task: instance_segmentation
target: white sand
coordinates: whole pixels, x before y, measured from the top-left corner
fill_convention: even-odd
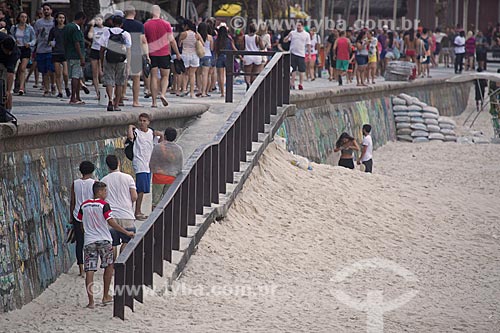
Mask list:
[[[111,318],[112,306],[83,309],[86,301],[83,279],[77,278],[75,269],[64,275],[37,299],[20,310],[0,315],[0,331],[73,331],[84,332],[130,331],[215,332],[249,331],[254,332],[366,332],[367,316],[361,311],[352,309],[334,296],[336,288],[363,301],[367,290],[383,290],[385,303],[410,291],[419,291],[408,303],[384,315],[385,332],[495,332],[500,326],[500,236],[498,198],[500,194],[500,145],[462,145],[451,143],[408,144],[392,142],[375,152],[375,173],[370,175],[337,167],[314,165],[314,171],[302,171],[288,163],[289,154],[270,145],[225,220],[211,226],[177,285],[177,296],[171,290],[163,297],[147,295],[145,305],[136,302],[136,312],[126,311],[126,322]],[[338,272],[356,262],[372,258],[385,259],[412,273],[419,280],[411,282],[384,269],[366,269],[341,282],[332,281]],[[490,126],[488,114],[483,114],[477,126],[486,130]],[[234,286],[252,288],[250,293],[238,294]],[[465,114],[456,123],[462,124]]]

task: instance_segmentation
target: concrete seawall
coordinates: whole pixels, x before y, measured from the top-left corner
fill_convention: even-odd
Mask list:
[[[450,116],[459,115],[467,105],[471,83],[451,84],[438,79],[408,83],[387,83],[362,90],[354,87],[335,90],[303,91],[291,95],[291,102],[297,105],[297,111],[295,115],[286,119],[279,132],[280,135],[287,138],[288,149],[318,163],[333,163],[332,155],[335,142],[341,133],[345,131],[353,135],[360,141],[362,137],[361,128],[363,124],[370,123],[373,127],[373,141],[376,148],[396,139],[396,133],[391,106],[391,97],[400,93],[405,93],[418,98],[424,102],[437,107],[442,115]]]
[[[107,154],[118,154],[123,162],[122,170],[131,173],[131,163],[123,155],[124,138],[128,124],[137,122],[138,112],[124,112],[122,113],[100,113],[59,117],[45,117],[42,121],[23,122],[17,129],[11,125],[0,125],[0,311],[6,311],[20,307],[36,297],[63,272],[67,271],[75,259],[73,246],[69,247],[65,244],[66,225],[70,218],[69,206],[71,185],[73,180],[81,176],[78,170],[79,163],[84,160],[90,160],[96,164],[96,177],[101,178],[107,173],[105,158]],[[195,104],[181,107],[172,106],[166,111],[149,112],[153,116],[152,128],[163,129],[168,126],[182,128],[188,120],[208,110],[208,105]]]

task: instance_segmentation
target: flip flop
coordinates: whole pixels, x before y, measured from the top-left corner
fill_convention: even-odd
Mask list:
[[[111,301],[104,301],[100,304],[103,306],[105,306],[109,304],[113,304],[113,300],[109,300]]]
[[[137,220],[145,220],[149,217],[145,215],[141,213],[142,214],[136,214],[135,217]]]
[[[167,100],[164,96],[160,96],[160,99],[164,107],[165,105],[165,108],[169,104]]]

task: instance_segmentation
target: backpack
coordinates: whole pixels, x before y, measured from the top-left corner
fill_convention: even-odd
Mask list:
[[[112,33],[110,28],[109,32],[110,35],[107,47],[105,48],[107,49],[106,54],[106,58],[107,62],[112,63],[120,63],[125,61],[127,56],[126,55],[127,52],[126,47],[126,42],[125,38],[123,34],[124,30],[117,34]]]
[[[137,137],[135,130],[134,131],[134,139],[132,140],[131,141],[128,137],[125,141],[124,146],[124,151],[125,155],[129,160],[133,161],[134,153],[133,154],[133,149],[134,143]],[[155,139],[154,130],[153,128],[148,128],[151,129],[153,132],[153,140]]]

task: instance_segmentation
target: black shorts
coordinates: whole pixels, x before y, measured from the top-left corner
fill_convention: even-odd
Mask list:
[[[371,158],[370,160],[362,162],[364,164],[365,168],[365,172],[370,173],[372,173],[373,164],[373,160]]]
[[[341,158],[338,165],[346,168],[353,169],[355,168],[353,159],[351,158]]]
[[[20,59],[29,58],[27,59],[31,58],[32,52],[30,47],[24,47],[24,46],[19,48],[20,50]]]
[[[476,57],[477,61],[486,62],[487,58],[487,54],[488,53],[484,52],[477,51],[476,53]]]
[[[52,54],[52,63],[61,63],[67,61],[67,60],[63,54]]]
[[[99,60],[100,58],[100,52],[99,50],[91,49],[89,56],[90,59]]]
[[[292,72],[294,72],[298,70],[301,73],[305,73],[306,70],[305,57],[301,57],[293,54],[291,54],[291,62]]]
[[[165,56],[150,56],[151,62],[151,68],[170,69],[171,61],[171,56],[169,55]]]

